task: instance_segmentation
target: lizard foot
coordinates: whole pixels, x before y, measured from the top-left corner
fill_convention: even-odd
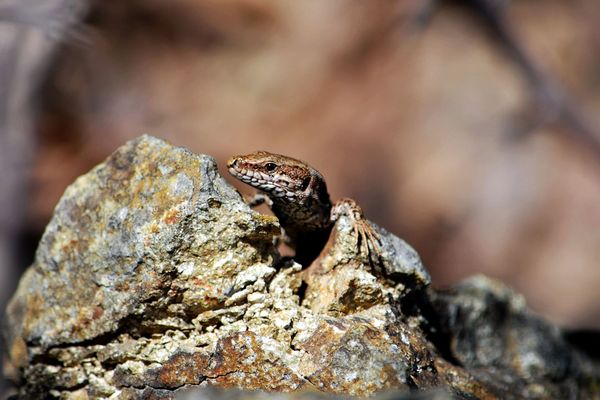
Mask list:
[[[368,221],[363,214],[362,208],[353,200],[348,198],[344,198],[336,202],[331,212],[331,219],[334,223],[339,217],[343,215],[349,218],[352,222],[353,235],[356,240],[356,244],[360,254],[365,256],[374,268],[381,269],[382,260],[381,253],[381,239],[379,234]]]

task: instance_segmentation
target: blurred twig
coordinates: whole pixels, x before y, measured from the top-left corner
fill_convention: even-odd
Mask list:
[[[505,9],[507,5],[505,0],[462,0],[469,8],[484,21],[495,39],[501,43],[511,58],[521,70],[532,88],[537,103],[540,110],[541,124],[560,122],[568,129],[561,131],[577,142],[583,145],[600,161],[600,132],[597,127],[593,126],[579,105],[569,96],[567,91],[559,81],[549,73],[528,53],[516,34],[513,27],[505,14]]]
[[[36,2],[26,1],[16,2],[12,0],[0,2],[0,23],[8,24],[8,23],[25,25],[27,28],[38,29],[54,40],[59,41],[66,37],[70,36],[79,24],[85,2],[81,1],[48,0],[43,2]]]
[[[26,223],[27,173],[32,161],[35,147],[34,126],[36,91],[52,58],[52,54],[73,24],[80,20],[86,7],[86,1],[66,0],[54,0],[45,2],[9,0],[0,2],[0,214],[0,313],[4,313],[4,307],[13,289],[18,271],[21,267],[17,256],[19,244],[17,238]],[[2,378],[0,376],[0,397],[4,390]]]

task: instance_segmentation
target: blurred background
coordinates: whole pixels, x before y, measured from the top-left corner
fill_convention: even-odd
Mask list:
[[[600,14],[597,0],[467,0],[463,1],[405,0],[306,0],[171,0],[86,1],[64,0],[0,0],[0,306],[4,307],[24,269],[32,262],[36,245],[63,191],[74,179],[96,165],[127,140],[146,133],[215,157],[222,169],[229,155],[263,149],[303,159],[325,174],[332,198],[352,197],[362,205],[368,217],[409,242],[418,250],[433,276],[435,286],[444,287],[477,272],[499,278],[524,294],[531,308],[564,327],[582,329],[600,328]]]

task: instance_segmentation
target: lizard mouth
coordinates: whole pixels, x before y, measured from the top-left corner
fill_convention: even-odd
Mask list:
[[[229,173],[233,176],[245,183],[249,185],[264,191],[271,193],[276,191],[277,185],[267,178],[266,174],[261,173],[257,171],[253,171],[244,168],[239,165],[236,159],[230,159],[227,163]]]
[[[236,178],[249,185],[276,197],[296,198],[296,194],[292,190],[289,183],[285,181],[278,183],[276,179],[263,172],[257,171],[253,171],[240,165],[237,159],[233,158],[227,161],[227,164],[229,173]]]

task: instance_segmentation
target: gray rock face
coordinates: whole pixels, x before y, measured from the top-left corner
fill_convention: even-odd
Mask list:
[[[432,303],[439,317],[439,326],[444,333],[454,358],[476,378],[494,387],[502,398],[554,398],[558,399],[581,398],[586,394],[600,396],[598,366],[591,363],[565,341],[560,330],[527,310],[524,299],[500,283],[483,276],[476,276],[445,292],[431,292]]]
[[[253,214],[238,201],[239,195],[216,173],[214,160],[207,156],[196,156],[183,149],[175,149],[156,139],[144,137],[121,148],[104,163],[79,179],[66,190],[40,242],[35,263],[23,278],[19,290],[9,309],[10,325],[17,328],[13,333],[30,344],[44,348],[81,342],[119,331],[131,316],[139,315],[146,321],[148,308],[168,319],[213,307],[229,298],[222,290],[228,285],[220,274],[206,275],[210,271],[217,272],[216,268],[207,268],[207,264],[220,263],[224,269],[235,269],[240,261],[232,254],[227,260],[215,257],[219,247],[239,245],[240,253],[251,259],[269,256],[264,252],[260,254],[250,243],[261,236],[268,240],[277,230],[276,222]],[[173,301],[170,290],[179,292],[185,298],[177,302],[178,313],[167,311]],[[209,285],[199,288],[186,278],[204,279]],[[174,319],[170,322],[176,325],[183,323]]]
[[[435,399],[456,396],[467,398],[555,398],[596,396],[599,384],[597,365],[571,348],[557,329],[529,314],[519,297],[495,283],[481,279],[465,283],[452,293],[429,290],[430,277],[412,248],[382,228],[382,262],[375,266],[359,252],[349,221],[341,217],[321,255],[305,271],[295,262],[280,258],[273,239],[281,232],[276,218],[253,212],[218,173],[212,157],[196,155],[146,135],[127,144],[67,189],[39,245],[35,261],[23,278],[7,310],[8,372],[21,383],[18,389],[21,398],[172,398],[205,386],[234,387],[289,392],[301,389],[360,396],[387,390],[438,389]]]

